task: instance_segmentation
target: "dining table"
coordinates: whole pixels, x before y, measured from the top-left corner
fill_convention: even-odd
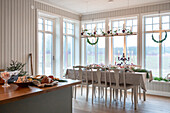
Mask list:
[[[146,73],[144,72],[126,72],[126,83],[129,84],[133,85],[135,86],[134,91],[134,102],[136,110],[137,108],[138,89],[139,85],[143,90],[143,99],[145,102],[146,98],[146,93],[147,89],[146,88],[145,83],[147,79],[146,77]],[[79,70],[74,70],[71,68],[67,69],[66,72],[65,77],[69,79],[77,79],[79,78],[74,78],[78,76],[79,72]],[[87,77],[88,81],[91,81],[92,80],[91,71],[89,70],[87,70]],[[94,81],[97,80],[97,70],[94,69],[92,72],[93,72],[93,79]],[[119,77],[119,82],[122,83],[123,83],[123,73],[120,72]],[[105,82],[105,77],[103,76],[105,72],[103,71],[101,71],[101,81]],[[82,70],[82,79],[85,79],[86,77],[86,70]],[[109,71],[107,71],[106,74],[106,78],[107,82],[111,81],[109,79]],[[110,72],[110,74],[113,78],[114,76],[114,71]],[[112,83],[116,83],[115,79],[112,79]]]

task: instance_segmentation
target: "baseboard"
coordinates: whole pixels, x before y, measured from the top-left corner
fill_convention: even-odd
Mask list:
[[[158,91],[151,90],[147,90],[146,94],[156,95],[161,96],[170,97],[170,92],[166,92]]]

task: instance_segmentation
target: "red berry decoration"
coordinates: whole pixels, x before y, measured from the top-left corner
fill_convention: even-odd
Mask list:
[[[118,35],[118,33],[115,34]]]
[[[122,32],[125,33],[125,30],[123,28]]]
[[[110,31],[106,32],[109,34],[110,34]]]
[[[93,33],[96,34],[96,32]]]
[[[85,33],[83,32],[80,34],[83,35]]]

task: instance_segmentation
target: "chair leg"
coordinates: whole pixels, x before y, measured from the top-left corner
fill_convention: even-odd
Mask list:
[[[146,93],[147,92],[143,91],[143,100],[146,101]]]
[[[136,111],[137,107],[137,86],[135,86],[134,89],[134,108]]]
[[[126,90],[124,90],[124,107],[123,107],[125,110],[126,98]]]
[[[114,87],[113,89],[113,102],[114,100]]]
[[[118,101],[118,89],[116,89],[116,101]]]
[[[138,91],[139,87],[137,85],[136,89],[137,88],[136,90],[137,94],[136,93],[137,99],[137,104],[138,102]]]
[[[83,85],[81,83],[81,97],[83,94]]]
[[[75,89],[75,100],[76,98],[76,84],[75,87],[74,91]]]
[[[74,87],[72,85],[72,97],[73,99],[74,91]]]
[[[88,101],[88,97],[89,89],[89,85],[87,83],[86,88],[86,101]]]
[[[102,87],[98,87],[98,100],[100,97],[100,88]]]
[[[131,94],[131,99],[133,105],[133,89],[132,87]]]
[[[139,98],[141,101],[141,87],[139,85]]]
[[[107,106],[107,87],[105,87],[105,106]]]
[[[101,91],[101,98],[105,97],[104,96],[104,88],[102,86]]]
[[[112,99],[112,88],[110,86],[110,105],[111,107]]]
[[[93,105],[93,100],[94,90],[94,86],[92,86],[92,103]]]
[[[96,99],[96,95],[97,91],[96,93],[96,87],[94,87],[94,94]]]
[[[120,88],[120,102],[121,100],[122,94],[122,90]]]

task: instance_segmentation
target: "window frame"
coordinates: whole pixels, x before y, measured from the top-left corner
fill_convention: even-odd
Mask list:
[[[87,24],[92,24],[90,25],[95,24],[96,28],[97,31],[97,25],[98,23],[102,23],[102,27],[103,27],[102,30],[103,28],[105,32],[106,27],[105,29],[105,24],[106,24],[104,20],[100,20],[102,21],[88,22],[84,22],[86,23],[82,24],[84,27],[84,29],[87,29],[86,26],[87,28]],[[84,56],[85,54],[84,60],[84,64],[87,65],[87,42],[88,41],[84,40]],[[94,45],[95,47],[95,63],[94,61],[95,65],[97,63],[98,65],[98,44]],[[104,60],[104,65],[105,63],[106,55],[104,54],[105,59]],[[104,37],[98,37],[101,38],[106,38]],[[103,23],[104,24],[104,28],[103,25]],[[106,41],[106,40],[105,39],[105,41]],[[105,45],[105,47],[106,47],[106,46]]]
[[[75,64],[75,23],[65,19],[64,18],[63,23],[65,22],[66,27],[65,30],[66,29],[65,34],[63,30],[63,34],[63,39],[66,38],[66,50],[67,52],[68,46],[67,47],[68,44],[68,38],[72,37],[73,39],[72,38],[73,42],[72,41],[73,48],[72,49],[73,53],[70,54],[72,54],[71,57],[71,65],[73,66]],[[73,32],[74,34],[68,34],[68,27],[67,23],[74,25],[73,26]],[[63,64],[63,69],[64,71],[66,67],[67,68],[68,68],[68,64],[65,68],[64,64],[64,63],[62,60]],[[64,52],[63,50],[63,59],[64,61],[64,54],[67,54],[65,53]],[[64,24],[63,25],[63,29],[64,29]],[[63,44],[64,46],[64,41]],[[64,51],[64,48],[63,49]]]
[[[142,27],[143,27],[143,32],[144,36],[143,34],[144,40],[143,38],[144,42],[144,49],[143,53],[144,57],[143,61],[144,65],[144,68],[146,68],[146,34],[149,33],[159,33],[159,38],[161,41],[162,37],[162,33],[166,31],[166,32],[170,32],[170,13],[161,13],[159,14],[153,14],[143,15],[143,21],[144,23]],[[159,17],[159,30],[153,30],[153,29],[152,27],[152,31],[146,31],[146,18],[147,18],[150,17],[152,18],[152,26],[154,25],[153,22],[153,17]],[[159,70],[159,77],[162,77],[163,76],[162,69],[163,66],[161,65],[163,64],[162,59],[162,43],[159,43],[159,68],[158,66]],[[169,16],[169,29],[167,30],[162,30],[162,16]]]
[[[121,17],[114,19],[112,19],[110,20],[111,24],[111,30],[113,30],[113,23],[116,21],[124,21],[124,24],[125,28],[127,23],[125,22],[128,20],[134,20],[136,19],[137,21],[137,25],[134,25],[135,26],[137,27],[137,32],[132,32],[138,34],[136,36],[137,40],[136,44],[137,42],[137,66],[139,64],[138,57],[139,57],[138,50],[139,47],[138,42],[139,38],[138,40],[138,36],[139,28],[138,30],[139,24],[138,20],[139,22],[139,17],[137,16],[130,16],[132,17],[127,17],[121,18]],[[110,59],[110,64],[114,64],[114,61],[113,63],[115,56],[113,56],[113,41],[114,35],[111,39],[111,48],[110,52],[111,50]],[[127,43],[127,36],[124,36],[124,40],[123,53],[125,53],[125,58],[127,55],[126,56],[127,53],[127,45],[126,47]],[[133,21],[132,22],[132,30],[133,28]],[[119,28],[119,25],[118,26]]]
[[[44,37],[43,41],[43,45],[45,49],[45,36],[46,33],[51,34],[52,34],[52,38],[53,42],[52,45],[53,43],[52,48],[52,59],[51,57],[52,61],[52,65],[51,63],[52,70],[51,70],[53,74],[55,74],[55,70],[54,72],[55,67],[54,66],[55,62],[54,61],[55,53],[54,49],[55,51],[55,44],[54,40],[56,32],[55,29],[56,29],[55,25],[56,26],[55,18],[46,17],[46,16],[39,15],[37,18],[37,67],[36,65],[37,69],[37,74],[39,72],[38,67],[39,69],[39,62],[38,64],[39,58],[39,53],[38,55],[39,51],[39,46],[38,39],[39,35],[38,37],[39,31],[41,34],[42,32]],[[51,20],[53,23],[53,27],[51,28],[53,28],[52,32],[48,31],[45,30],[45,20]],[[44,48],[43,51],[43,63],[42,70],[42,74],[45,74],[45,50]],[[39,24],[38,20],[39,18],[43,19],[43,30],[39,30],[38,26]]]

